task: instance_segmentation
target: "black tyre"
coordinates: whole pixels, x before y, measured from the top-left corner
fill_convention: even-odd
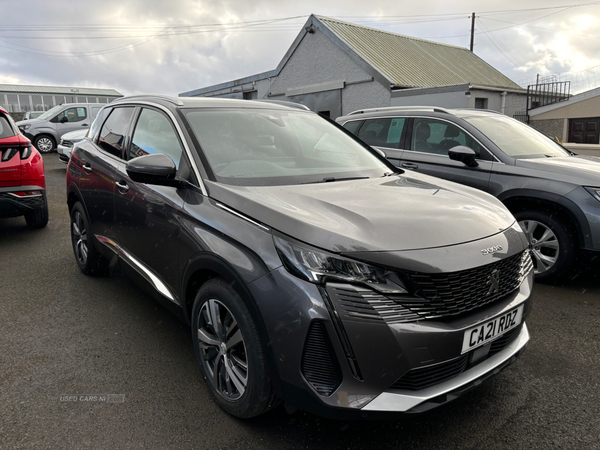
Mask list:
[[[576,231],[571,227],[560,217],[550,211],[521,211],[513,214],[529,240],[532,256],[536,281],[555,281],[567,275],[574,266],[577,259],[577,240]]]
[[[265,348],[251,314],[243,300],[235,289],[221,279],[216,278],[208,281],[201,287],[196,296],[192,313],[192,333],[195,349],[205,381],[219,406],[231,415],[242,418],[250,418],[265,412],[277,404],[278,400],[274,395],[267,364]]]
[[[44,154],[53,152],[56,148],[56,144],[53,138],[47,135],[41,135],[34,138],[33,143],[34,146],[39,152]]]
[[[79,201],[73,207],[71,211],[71,234],[74,253],[76,261],[81,271],[85,274],[92,275],[103,274],[107,272],[108,266],[108,262],[96,249],[92,240],[93,238],[90,229],[88,220],[83,207]]]
[[[25,214],[25,219],[27,224],[29,228],[36,229],[42,228],[46,226],[49,220],[48,207],[47,201],[44,197],[44,203],[42,208],[33,211]]]

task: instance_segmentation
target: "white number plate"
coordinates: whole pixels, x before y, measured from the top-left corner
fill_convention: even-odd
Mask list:
[[[514,328],[521,323],[524,306],[521,306],[496,318],[465,331],[463,339],[462,354],[487,343],[493,340],[497,337]]]

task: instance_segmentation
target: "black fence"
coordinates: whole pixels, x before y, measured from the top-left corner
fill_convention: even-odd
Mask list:
[[[571,96],[570,91],[570,81],[566,81],[562,82],[556,82],[532,85],[529,85],[527,89],[527,96],[528,100],[527,107],[527,112],[532,109],[568,100]]]

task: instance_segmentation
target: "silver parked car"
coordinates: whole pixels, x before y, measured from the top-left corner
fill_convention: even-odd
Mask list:
[[[62,136],[66,133],[77,130],[85,129],[87,130],[100,110],[105,104],[89,103],[74,103],[60,105],[53,108],[46,112],[36,119],[24,120],[16,123],[23,134],[30,139],[35,147],[42,153],[49,153],[55,150]]]
[[[83,129],[81,130],[77,130],[64,134],[61,139],[60,143],[57,147],[57,151],[60,161],[63,161],[66,165],[69,161],[74,144],[84,139],[89,129]]]

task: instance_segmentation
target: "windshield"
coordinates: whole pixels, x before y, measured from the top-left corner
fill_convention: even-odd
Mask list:
[[[63,105],[58,105],[38,116],[37,119],[45,120],[51,118],[57,113],[63,109]]]
[[[465,117],[465,120],[473,125],[498,146],[503,152],[512,157],[517,158],[524,158],[569,156],[569,153],[562,149],[559,145],[529,126],[509,117],[499,115],[491,117],[490,116],[480,117]]]
[[[351,137],[318,115],[309,112],[256,109],[232,110],[225,109],[213,110],[192,110],[184,110],[187,119],[218,182],[239,185],[278,185],[337,181],[341,179],[379,177],[390,172],[390,168]]]

